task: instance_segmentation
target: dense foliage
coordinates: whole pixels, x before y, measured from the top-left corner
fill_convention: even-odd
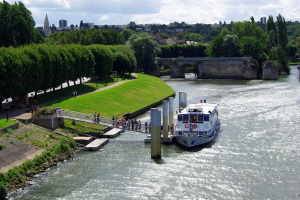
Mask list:
[[[157,64],[155,58],[160,51],[161,51],[158,45],[155,41],[154,38],[149,35],[145,33],[141,34],[136,34],[132,35],[129,39],[129,42],[131,47],[134,51],[137,62],[137,66],[142,69],[143,69],[144,72],[148,74],[152,72],[157,68]]]
[[[31,15],[31,12],[26,8],[22,2],[14,3],[12,5],[5,1],[0,2],[0,47],[2,46],[6,47],[13,46],[18,46],[32,43],[33,42],[38,43],[43,40],[41,35],[35,28],[35,23]]]
[[[211,41],[211,43],[207,49],[207,54],[211,57],[237,57],[244,56],[251,57],[257,61],[261,65],[264,61],[269,59],[277,61],[280,66],[279,71],[282,72],[289,73],[288,58],[288,42],[286,24],[284,19],[280,14],[277,18],[277,22],[275,23],[272,16],[270,16],[266,25],[266,30],[263,29],[255,23],[252,17],[252,21],[248,21],[240,22],[233,23],[232,32],[225,28],[223,28],[220,34]]]
[[[119,46],[110,46],[98,45],[84,46],[76,44],[64,45],[49,45],[44,44],[40,45],[33,45],[16,48],[0,48],[0,99],[2,100],[6,98],[19,96],[33,91],[44,90],[57,87],[66,82],[72,81],[93,75],[100,77],[106,76],[111,73],[113,68],[120,74],[124,74],[124,72],[133,72],[136,66],[136,62],[133,51],[129,47],[121,45]],[[118,66],[113,66],[115,57],[120,55],[121,53],[123,57],[118,57]],[[119,63],[127,63],[120,69],[118,68]]]
[[[50,38],[54,40],[56,44],[77,44],[86,45],[97,44],[112,45],[116,45],[125,44],[123,33],[121,33],[115,30],[98,29],[83,29],[79,30],[74,30],[56,33],[51,33]]]
[[[180,45],[174,44],[172,45],[161,45],[160,48],[161,48],[161,52],[157,54],[158,57],[167,58],[186,57],[205,57],[207,56],[205,52],[207,47],[207,45],[198,44],[184,45]]]

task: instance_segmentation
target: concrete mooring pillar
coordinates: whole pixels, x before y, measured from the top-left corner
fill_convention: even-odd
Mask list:
[[[169,97],[169,125],[172,126],[170,125],[174,124],[174,98],[173,97]]]
[[[168,112],[169,108],[169,104],[167,100],[163,100],[163,139],[167,139],[168,137],[168,122],[169,120],[168,121],[169,110]]]
[[[300,67],[297,67],[299,74],[299,82],[300,80]]]
[[[184,92],[179,92],[179,107],[180,111],[181,109],[186,107],[187,105],[187,94]]]
[[[161,112],[156,108],[152,108],[150,112],[151,122],[151,132],[150,130],[151,136],[151,158],[161,158],[161,136],[160,132],[161,126]]]

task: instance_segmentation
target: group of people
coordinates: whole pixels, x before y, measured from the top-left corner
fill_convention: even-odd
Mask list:
[[[95,123],[100,124],[100,113],[97,114],[96,112],[93,114],[94,120]]]
[[[148,133],[150,133],[151,129],[151,122],[148,123],[147,120],[143,125],[140,120],[134,119],[126,119],[124,118],[118,119],[118,117],[113,116],[112,119],[112,124],[114,127],[121,128],[129,130],[140,131]],[[98,113],[94,112],[93,116],[95,124],[100,124],[101,120],[100,113],[96,114]],[[168,125],[168,130],[172,135],[174,132],[174,124],[170,125]],[[163,130],[163,126],[161,126],[161,131]]]
[[[32,115],[38,111],[39,109],[39,105],[38,107],[37,101],[35,98],[33,101],[32,99],[31,106],[31,111]]]
[[[140,120],[134,119],[128,119],[126,120],[125,118],[119,119],[118,118],[113,116],[112,118],[112,122],[114,127],[121,127],[128,130],[141,131],[142,131],[142,128],[144,128],[145,132],[150,132],[150,130],[151,124],[146,122],[144,123],[146,124],[142,124]]]

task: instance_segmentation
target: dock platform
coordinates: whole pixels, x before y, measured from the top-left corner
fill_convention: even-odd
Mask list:
[[[107,143],[109,142],[109,139],[107,138],[99,138],[101,139],[96,139],[92,142],[84,147],[84,150],[89,151],[94,151],[98,150]]]
[[[113,138],[119,135],[120,135],[120,133],[124,132],[124,129],[114,128],[109,131],[103,134],[103,138]]]
[[[161,137],[161,142],[164,144],[169,144],[173,143],[173,140],[174,136],[172,135],[168,135],[170,136],[166,139],[165,139]],[[151,135],[147,136],[144,140],[144,143],[151,143]]]
[[[92,142],[93,141],[93,137],[73,137],[73,138],[76,142],[81,144],[86,145]]]

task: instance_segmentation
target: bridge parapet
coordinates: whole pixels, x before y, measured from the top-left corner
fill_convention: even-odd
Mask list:
[[[257,79],[257,69],[251,66],[251,62],[252,58],[250,57],[191,57],[189,58],[156,58],[159,65],[166,65],[170,67],[171,78],[180,78],[185,77],[185,66],[191,66],[196,68],[197,74],[197,79],[208,78],[218,78],[224,79],[228,78],[239,79]]]

